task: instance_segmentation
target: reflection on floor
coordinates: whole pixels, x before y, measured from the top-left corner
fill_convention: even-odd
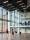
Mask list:
[[[23,33],[20,35],[21,34],[16,34],[16,32],[13,36],[11,33],[6,34],[8,33],[0,33],[0,40],[30,40],[30,33]]]

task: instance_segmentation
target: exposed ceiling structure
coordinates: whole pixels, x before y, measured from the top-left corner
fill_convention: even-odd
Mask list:
[[[27,0],[0,0],[0,6],[4,7],[2,8],[6,8],[6,9],[11,11],[16,10],[16,9],[22,11],[23,13],[25,9],[26,10],[30,8],[27,6]],[[29,4],[28,3],[28,5],[29,5]]]

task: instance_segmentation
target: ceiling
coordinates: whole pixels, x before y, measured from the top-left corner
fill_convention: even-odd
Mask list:
[[[23,12],[25,11],[23,10],[28,10],[28,12],[30,7],[27,8],[27,0],[0,0],[0,6],[1,6],[6,9],[11,11],[15,10],[19,10]]]

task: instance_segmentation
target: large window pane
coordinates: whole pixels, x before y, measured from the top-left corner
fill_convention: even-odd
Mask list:
[[[4,8],[0,7],[0,18],[2,18],[2,15],[3,9]]]
[[[3,9],[3,32],[6,32],[8,27],[8,14],[7,10]]]
[[[18,14],[16,9],[14,14],[14,11],[12,11],[9,13],[10,17],[9,16],[10,22],[10,26],[19,26],[19,12]]]
[[[3,9],[4,8],[0,7],[0,32],[2,32],[2,17]]]

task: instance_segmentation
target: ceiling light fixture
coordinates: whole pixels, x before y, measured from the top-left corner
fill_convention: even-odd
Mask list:
[[[5,1],[2,3],[7,3],[9,1]]]
[[[21,2],[22,1],[17,1],[17,3]]]
[[[11,8],[15,7],[13,6],[9,7]]]
[[[25,3],[22,3],[18,5],[23,5]]]
[[[11,4],[6,5],[9,6],[13,4]]]

